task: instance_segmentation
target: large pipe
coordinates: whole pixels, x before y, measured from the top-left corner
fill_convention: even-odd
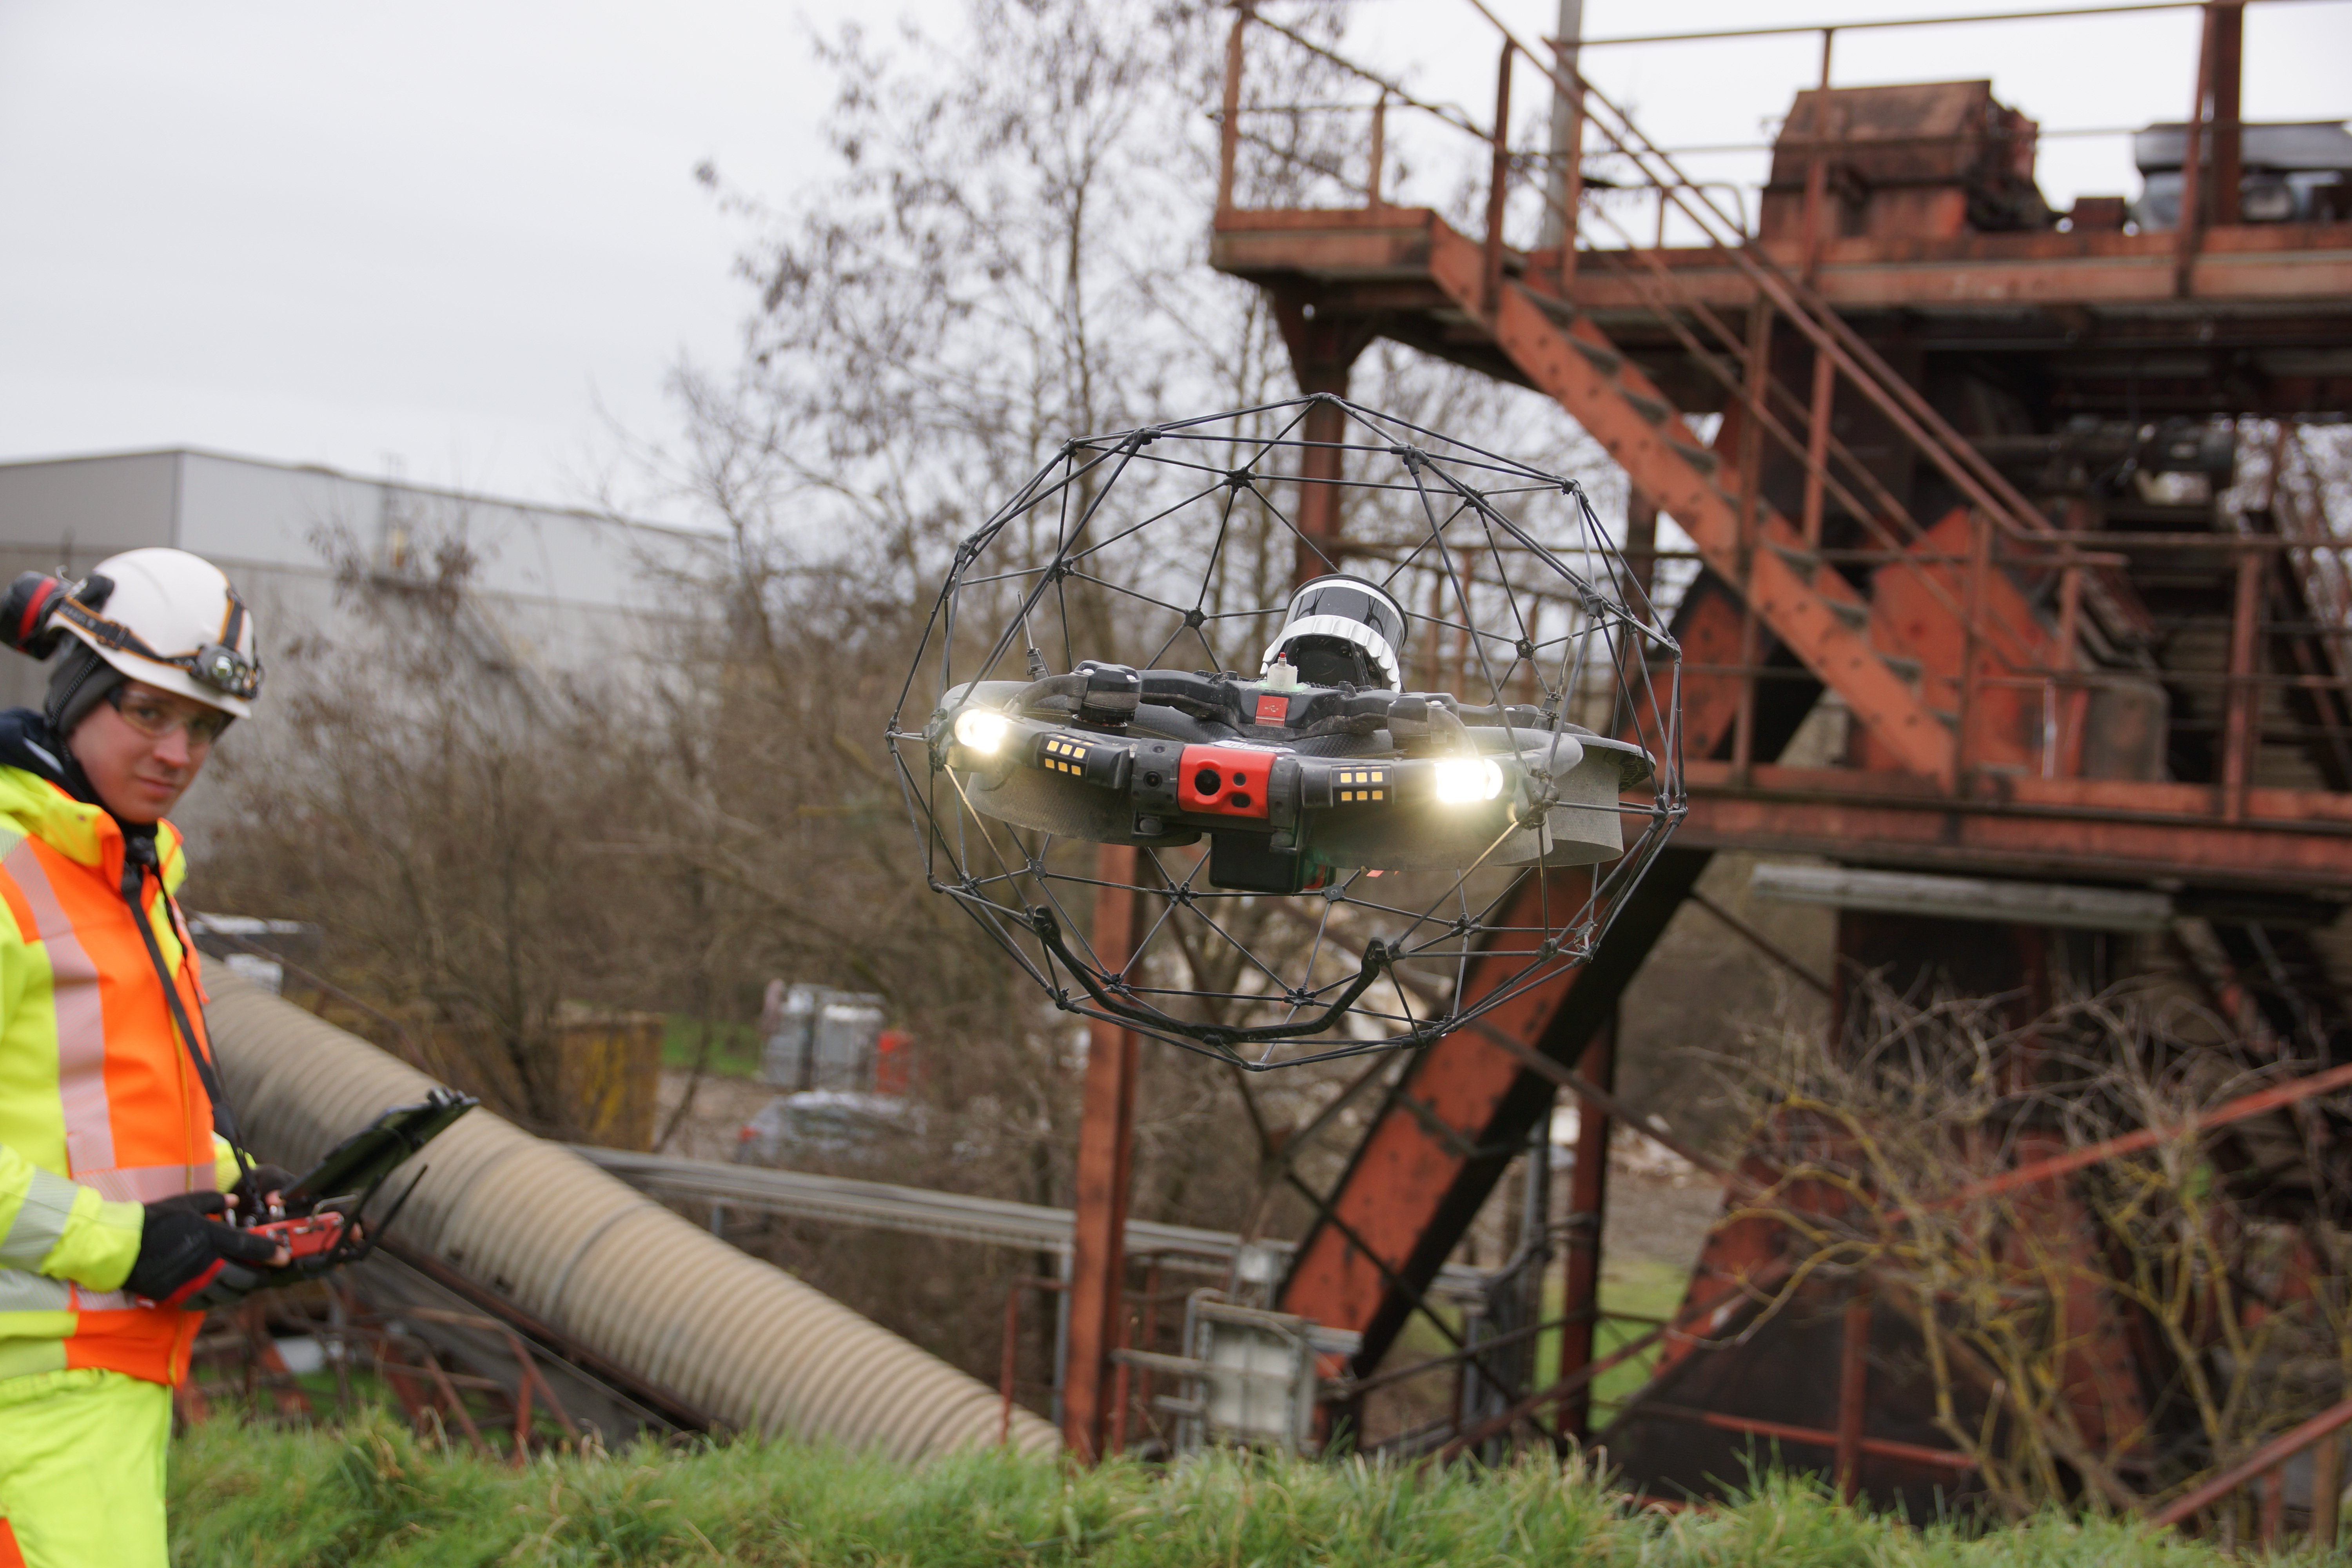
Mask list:
[[[997,1441],[1003,1412],[997,1392],[769,1264],[750,1258],[570,1152],[478,1110],[436,1140],[424,1158],[425,1172],[397,1225],[405,1244],[436,1258],[593,1351],[736,1429],[877,1449],[901,1461]],[[418,1100],[434,1081],[373,1046],[257,987],[214,970],[208,1020],[227,1089],[255,1153],[299,1171],[391,1105]],[[1059,1442],[1050,1424],[1016,1408],[1009,1439],[1021,1451],[1049,1451]]]

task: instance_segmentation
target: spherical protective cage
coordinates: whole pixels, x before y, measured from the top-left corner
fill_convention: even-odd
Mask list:
[[[105,577],[113,585],[99,610],[68,598],[52,612],[60,628],[82,641],[126,677],[242,717],[248,717],[261,680],[255,621],[221,570],[192,552],[163,547],[148,547],[120,553],[100,563],[91,574]]]
[[[1586,963],[1685,812],[1677,721],[1680,652],[1578,482],[1325,395],[1071,441],[958,548],[887,732],[930,886],[970,912],[1059,1007],[1258,1070],[1427,1043]],[[1087,660],[1143,670],[1142,715],[1160,690],[1213,691],[1236,701],[1223,756],[1271,751],[1339,781],[1397,777],[1370,814],[1300,835],[1294,859],[1330,838],[1329,854],[1295,883],[1251,884],[1282,838],[1223,833],[1234,797],[1167,785],[1168,816],[1127,813],[1161,774],[1141,771],[1186,731],[1176,718],[1123,727],[1081,718]],[[1255,727],[1297,689],[1261,679],[1303,579],[1324,574],[1366,581],[1403,615],[1402,694],[1373,689],[1316,691],[1310,710],[1340,714],[1313,734]],[[1007,783],[1066,791],[1081,809],[1038,816],[1006,806]]]

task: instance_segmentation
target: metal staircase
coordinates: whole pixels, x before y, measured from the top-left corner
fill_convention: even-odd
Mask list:
[[[1305,1194],[1315,1214],[1279,1295],[1283,1309],[1362,1335],[1357,1372],[1375,1367],[1571,1068],[1605,1089],[1614,1004],[1719,844],[1743,847],[1740,826],[1799,813],[1806,824],[1757,840],[1885,863],[1943,865],[1997,846],[1984,863],[2132,881],[2209,871],[2274,893],[2317,876],[2352,881],[2352,816],[2342,796],[2310,788],[2263,736],[2293,707],[2320,741],[2302,749],[2330,792],[2352,764],[2344,637],[2352,589],[2303,485],[2270,508],[2287,543],[2087,531],[2077,518],[2037,508],[1979,444],[2014,431],[1952,422],[1831,302],[1825,138],[1813,136],[1801,233],[1770,240],[1748,234],[1602,94],[1506,32],[1496,118],[1483,128],[1243,9],[1227,59],[1224,175],[1213,242],[1216,266],[1266,288],[1283,316],[1316,323],[1291,342],[1302,384],[1341,388],[1356,349],[1381,335],[1543,393],[1601,444],[1639,496],[1683,528],[1699,565],[1672,623],[1685,654],[1681,734],[1697,808],[1720,791],[1716,825],[1699,809],[1617,918],[1592,963],[1512,1002],[1408,1062],[1336,1186]],[[1231,200],[1246,28],[1286,37],[1381,89],[1362,207],[1242,211]],[[2140,563],[2177,550],[2237,581],[2230,634],[2188,688],[2215,741],[2209,777],[2089,765],[2085,712],[2119,688],[2159,684],[2155,623],[2134,586]],[[1579,230],[1610,223],[1580,204],[1577,146],[1550,204],[1563,243],[1514,247],[1503,235],[1509,180],[1527,161],[1506,143],[1513,60],[1528,61],[1573,104],[1570,119],[1706,237],[1701,247],[1579,244]],[[1428,112],[1491,143],[1494,173],[1483,239],[1432,212],[1383,202],[1379,117],[1396,105]],[[2328,978],[2329,933],[2265,945],[2222,919],[2219,946],[2280,1023]],[[1859,727],[1845,768],[1790,770],[1772,763],[1822,691],[1835,692]],[[2057,268],[2019,281],[2021,269],[2093,244],[2023,235],[1981,299],[2073,287]],[[2203,279],[2187,237],[2159,262],[2169,285],[2152,322]],[[1570,1249],[1597,1247],[1598,1185],[1569,1218]],[[1963,300],[1979,251],[1956,246],[1937,286]],[[1902,278],[1834,286],[1901,304]],[[2318,633],[2266,646],[2256,626],[2309,624]],[[1606,1138],[1610,1116],[1588,1099],[1586,1131]],[[1709,441],[1693,427],[1699,412],[1721,414]],[[1693,1302],[1728,1287],[1700,1278]]]

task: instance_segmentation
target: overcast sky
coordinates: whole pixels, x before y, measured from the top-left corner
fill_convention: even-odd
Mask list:
[[[668,427],[662,376],[682,355],[724,363],[746,299],[729,267],[745,235],[691,178],[697,163],[715,159],[737,186],[780,199],[822,170],[819,126],[832,90],[806,40],[847,15],[915,15],[951,31],[957,0],[786,3],[417,0],[371,7],[306,0],[0,0],[0,458],[190,445],[542,500],[581,501],[612,458],[611,423],[651,436]],[[1842,84],[1992,77],[1999,95],[2053,128],[2094,130],[2181,117],[2190,90],[2195,20],[2188,14],[1841,35],[1834,71]],[[1752,140],[1817,68],[1818,41],[1591,50],[1585,68],[1667,143]],[[2352,112],[2352,0],[2256,5],[2248,22],[2247,112],[2271,119],[2340,119]],[[1492,37],[1461,0],[1356,0],[1353,51],[1483,115],[1493,92]],[[1587,36],[2021,7],[2017,0],[1587,0]],[[2042,184],[2060,207],[2080,192],[2137,193],[2123,141],[2095,136],[2045,145]],[[1507,0],[1496,7],[1531,38],[1549,29],[1558,0]],[[1757,159],[1695,159],[1711,176],[1753,177]]]

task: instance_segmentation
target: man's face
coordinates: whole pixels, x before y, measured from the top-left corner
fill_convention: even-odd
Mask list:
[[[229,717],[222,710],[134,680],[115,689],[77,724],[67,742],[103,805],[122,822],[150,824],[165,816],[194,782]]]

